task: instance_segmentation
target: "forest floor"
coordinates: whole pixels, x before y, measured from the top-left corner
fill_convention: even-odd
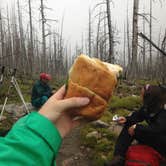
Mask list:
[[[108,159],[110,159],[113,151],[114,143],[114,136],[111,132],[110,128],[111,126],[107,129],[101,129],[97,127],[93,127],[89,125],[88,127],[85,126],[74,129],[67,137],[63,139],[63,144],[62,144],[58,155],[56,161],[58,166],[103,166],[103,162]],[[146,81],[139,80],[139,83],[134,84],[129,82],[121,82],[121,83],[116,90],[110,104],[110,108],[106,115],[102,117],[101,120],[111,125],[110,121],[111,121],[113,115],[116,114],[123,116],[127,113],[132,110],[136,110],[140,105],[140,100],[139,96],[141,87],[147,83]],[[0,123],[0,131],[3,130],[9,129],[22,114],[22,108],[18,107],[19,101],[18,95],[13,91],[12,91],[9,102],[8,101],[9,106],[4,113],[6,120]],[[20,82],[21,88],[24,95],[26,101],[30,102],[30,90],[32,86],[31,81],[26,84]],[[2,88],[0,96],[0,110],[2,110],[2,106],[5,96],[7,86],[4,83],[4,88]],[[87,134],[96,131],[100,137],[94,138],[86,138]],[[119,129],[117,127],[114,132],[119,133]],[[55,88],[56,89],[61,85],[58,83]],[[80,134],[80,132],[84,134],[84,136]],[[81,130],[84,129],[84,131]]]
[[[79,127],[75,129],[65,138],[64,139],[62,145],[57,158],[56,160],[57,166],[93,166],[92,162],[88,155],[90,153],[90,149],[87,148],[82,145],[81,144],[80,137],[80,133],[81,127]],[[114,128],[114,132],[119,134],[122,128],[122,127],[118,125],[118,126]]]
[[[88,158],[88,154],[87,149],[83,148],[83,146],[81,146],[81,143],[79,138],[80,136],[80,128],[75,128],[63,141],[63,143],[60,150],[56,162],[57,160],[57,166],[91,166],[90,158],[89,160]]]

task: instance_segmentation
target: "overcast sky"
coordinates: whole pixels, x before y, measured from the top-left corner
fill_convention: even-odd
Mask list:
[[[68,40],[73,43],[73,45],[77,42],[79,43],[81,40],[82,33],[87,33],[88,27],[88,14],[89,8],[93,8],[94,6],[97,2],[101,2],[101,0],[47,0],[46,2],[45,0],[45,5],[53,9],[53,11],[49,11],[47,15],[49,18],[58,19],[60,22],[64,13],[64,36],[66,40]],[[122,41],[123,35],[123,28],[126,17],[126,13],[127,1],[128,1],[129,5],[130,20],[132,20],[132,13],[133,7],[132,9],[133,0],[118,0],[114,0],[114,5],[111,5],[113,23],[119,31],[119,36]],[[159,2],[159,0],[155,0],[156,2],[157,3],[153,3],[153,14],[157,19],[158,20],[153,20],[153,35],[155,42],[157,39],[160,28],[163,33],[164,33],[166,27],[166,23],[165,19],[166,15],[166,2],[163,2],[163,7]],[[149,10],[149,0],[140,0],[140,13],[143,12],[143,6],[145,9],[147,14]],[[35,12],[39,7],[40,0],[32,0],[33,12],[34,14]],[[2,6],[6,5],[7,1],[10,5],[14,0],[0,0]],[[20,0],[20,1],[23,5],[24,6],[27,2],[27,0]]]

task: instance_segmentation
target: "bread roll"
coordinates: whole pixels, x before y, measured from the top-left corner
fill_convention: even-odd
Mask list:
[[[117,81],[117,73],[122,69],[121,67],[117,68],[117,72],[115,67],[110,67],[108,63],[103,62],[98,59],[94,58],[89,58],[89,57],[85,55],[81,55],[79,56],[78,56],[71,68],[69,72],[69,78],[67,92],[65,98],[74,97],[87,97],[90,99],[90,103],[86,107],[80,108],[80,111],[74,111],[71,113],[75,116],[82,116],[86,118],[87,119],[94,120],[100,118],[107,106],[107,103],[111,96],[112,96],[114,88],[116,87]]]
[[[73,82],[78,84],[81,86],[86,87],[95,93],[100,96],[107,101],[109,100],[110,96],[111,96],[116,84],[117,84],[117,80],[115,75],[114,73],[109,71],[108,67],[101,62],[100,60],[96,59],[89,58],[89,57],[84,55],[80,55],[75,61],[69,73],[69,77]]]
[[[88,119],[93,120],[98,119],[101,115],[103,112],[103,111],[107,106],[107,105],[106,101],[87,88],[85,87],[79,86],[78,84],[74,83],[70,80],[69,79],[68,85],[68,89],[66,94],[66,98],[75,97],[88,97],[90,99],[90,103],[85,107],[80,108],[79,112],[78,110],[73,111],[73,109],[71,113],[74,116],[82,116]]]

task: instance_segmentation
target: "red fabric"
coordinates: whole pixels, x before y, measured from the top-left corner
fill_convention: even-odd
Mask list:
[[[156,151],[152,148],[148,146],[144,145],[133,145],[131,146],[130,146],[126,154],[126,159],[125,166],[159,166],[160,162],[162,158],[162,156]]]
[[[40,75],[40,79],[51,80],[51,75],[50,75],[46,73],[41,73]]]

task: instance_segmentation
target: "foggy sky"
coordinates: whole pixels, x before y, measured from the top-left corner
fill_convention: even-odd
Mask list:
[[[88,32],[88,14],[89,8],[93,8],[94,6],[97,2],[102,2],[99,0],[47,0],[45,3],[46,6],[53,9],[53,11],[48,11],[47,13],[47,17],[59,20],[58,24],[54,22],[55,26],[60,27],[60,23],[62,19],[63,14],[64,16],[64,37],[65,39],[70,41],[74,46],[77,41],[78,45],[81,41],[82,32],[85,36]],[[132,21],[133,0],[119,0],[114,0],[114,5],[111,5],[111,9],[113,22],[114,27],[115,25],[119,32],[119,38],[122,44],[123,38],[123,31],[124,23],[126,19],[126,15],[127,1],[128,1],[129,5],[129,9],[130,21],[131,23]],[[165,19],[166,15],[166,2],[163,2],[163,7],[161,7],[161,3],[157,3],[157,0],[153,4],[153,16],[158,19],[157,20],[153,20],[153,38],[155,42],[156,40],[157,42],[160,29],[163,35],[166,27],[166,23]],[[140,0],[140,8],[139,12],[141,13],[143,12],[143,8],[145,8],[147,14],[148,12],[149,14],[149,0]],[[33,12],[35,16],[38,20],[40,18],[39,15],[35,15],[37,9],[39,8],[40,0],[32,0]],[[1,7],[6,5],[7,1],[10,5],[13,0],[0,0]],[[22,0],[20,1],[23,5],[23,6],[27,4],[27,0]],[[96,15],[97,11],[96,12],[95,10],[94,15]],[[143,25],[139,25],[139,27],[141,26]],[[28,6],[27,9],[28,11]]]

